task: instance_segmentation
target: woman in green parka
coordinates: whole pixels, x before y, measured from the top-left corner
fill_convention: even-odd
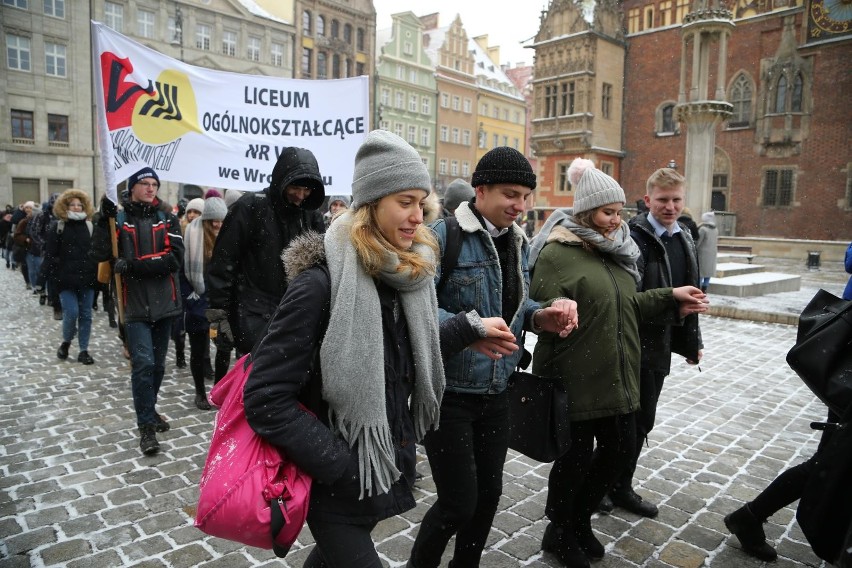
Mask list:
[[[591,531],[591,514],[629,460],[635,438],[633,413],[639,408],[640,343],[638,327],[640,321],[672,323],[688,314],[707,311],[706,296],[696,287],[662,288],[637,293],[639,250],[621,216],[626,197],[616,180],[596,169],[590,160],[575,159],[567,173],[575,191],[574,208],[555,210],[531,245],[530,263],[531,271],[530,297],[545,306],[559,298],[571,298],[578,303],[579,328],[565,338],[546,333],[540,335],[534,352],[533,372],[541,376],[561,377],[568,393],[572,448],[554,463],[549,478],[546,514],[551,521],[544,533],[542,549],[554,553],[565,566],[589,567],[589,560],[603,558],[604,548]]]

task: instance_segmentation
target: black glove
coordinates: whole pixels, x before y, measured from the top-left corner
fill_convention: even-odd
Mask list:
[[[113,269],[116,274],[130,274],[132,271],[132,263],[123,258],[119,258],[115,261]]]
[[[211,308],[204,311],[210,325],[210,328],[216,330],[216,339],[220,338],[228,343],[233,344],[233,334],[227,316],[227,312],[222,309],[215,309]]]
[[[105,195],[101,199],[100,210],[102,215],[106,217],[113,218],[117,217],[118,210],[117,205],[112,201]]]

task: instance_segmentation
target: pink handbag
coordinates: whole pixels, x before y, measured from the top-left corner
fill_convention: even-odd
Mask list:
[[[283,456],[276,448],[253,431],[246,419],[243,397],[243,389],[252,367],[249,354],[238,360],[233,367],[213,388],[209,397],[210,402],[219,408],[207,458],[200,482],[200,493],[195,522],[196,527],[210,535],[265,549],[272,549],[277,557],[285,557],[306,521],[310,496],[311,478]]]

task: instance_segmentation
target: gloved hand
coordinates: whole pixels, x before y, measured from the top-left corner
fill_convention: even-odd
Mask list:
[[[117,216],[118,210],[117,205],[112,201],[105,195],[101,199],[100,210],[102,215],[106,217],[114,218]]]
[[[133,264],[122,257],[115,260],[113,269],[116,274],[130,274],[132,271]]]
[[[221,338],[229,343],[233,343],[233,334],[228,319],[226,310],[220,309],[211,309],[213,308],[205,310],[205,315],[208,320],[211,328],[216,330],[217,338]]]

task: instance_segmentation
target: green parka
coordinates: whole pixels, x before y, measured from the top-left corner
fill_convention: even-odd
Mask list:
[[[558,226],[553,228],[536,262],[531,276],[530,297],[545,307],[558,298],[570,298],[578,303],[579,327],[563,339],[552,333],[540,333],[534,352],[533,371],[537,375],[561,378],[568,392],[570,421],[580,421],[630,413],[639,409],[639,378],[641,351],[638,328],[640,321],[657,320],[667,322],[678,319],[678,303],[673,299],[672,288],[660,288],[637,293],[635,279],[605,253],[584,247],[581,240],[566,228]]]

